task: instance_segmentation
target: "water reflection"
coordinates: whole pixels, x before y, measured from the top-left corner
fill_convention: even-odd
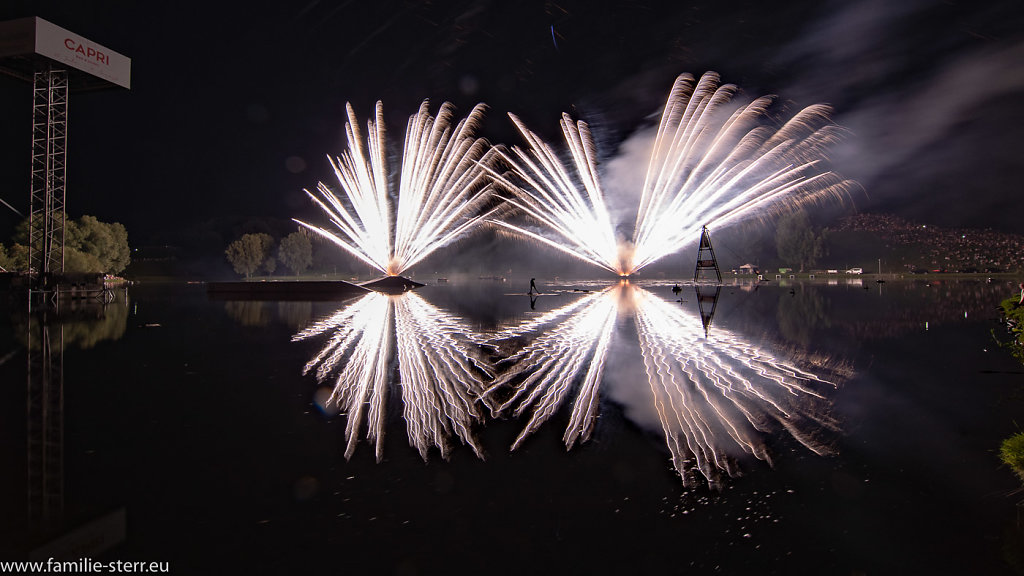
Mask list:
[[[706,331],[712,313],[705,313],[705,303],[713,310],[715,302],[701,302],[699,314],[664,300],[645,289],[623,282],[496,334],[499,349],[509,349],[510,343],[528,341],[498,366],[503,369],[488,392],[489,397],[507,389],[508,398],[495,410],[498,415],[510,410],[515,417],[529,412],[531,416],[513,446],[513,450],[557,412],[574,388],[576,396],[563,439],[567,448],[590,437],[598,411],[598,393],[619,317],[631,320],[642,358],[643,370],[650,393],[646,401],[656,414],[675,467],[686,485],[696,482],[695,470],[712,484],[719,482],[723,472],[731,476],[738,472],[736,455],[741,452],[771,462],[764,435],[782,430],[817,454],[829,453],[828,443],[820,439],[822,432],[835,431],[838,425],[828,414],[827,392],[835,387],[839,373],[833,373],[829,381],[797,365],[810,363],[808,358],[782,358],[732,332],[721,328]],[[827,371],[825,364],[818,359],[818,369]]]
[[[501,415],[517,404],[513,411],[516,418],[532,408],[532,414],[524,429],[512,444],[513,451],[529,435],[559,410],[574,384],[578,381],[577,395],[563,439],[568,448],[589,438],[597,414],[598,400],[597,393],[604,369],[619,307],[619,288],[609,288],[603,291],[591,293],[573,302],[498,333],[494,339],[498,349],[508,349],[524,337],[533,337],[529,344],[510,354],[504,363],[509,365],[493,383],[486,396],[492,398],[505,387],[513,387],[511,396],[497,407],[494,414]]]
[[[64,514],[65,491],[64,486],[64,381],[66,370],[64,351],[73,347],[89,349],[104,341],[114,341],[122,338],[126,330],[129,307],[128,291],[115,291],[111,300],[66,298],[16,311],[11,319],[17,337],[28,353],[27,376],[27,517],[31,542],[42,545],[31,552],[33,558],[78,558],[84,553],[98,553],[114,545],[124,538],[124,516],[122,511],[67,532]],[[77,539],[88,543],[71,550],[67,542]]]
[[[868,309],[869,314],[859,313],[855,310],[847,310],[841,327],[859,339],[877,339],[898,337],[908,333],[926,330],[928,326],[934,327],[954,322],[959,322],[974,316],[982,317],[992,312],[995,303],[1003,299],[1008,291],[1012,294],[1014,283],[1009,281],[987,282],[960,280],[929,279],[929,280],[886,284],[885,290],[872,294],[878,304]]]
[[[733,455],[736,448],[770,463],[771,457],[764,440],[766,433],[783,430],[817,455],[832,451],[820,437],[823,431],[837,431],[837,424],[828,414],[827,391],[835,387],[835,377],[831,382],[797,366],[797,358],[783,358],[732,332],[720,328],[705,334],[691,312],[669,304],[646,290],[633,289],[634,316],[648,382],[674,466],[687,485],[693,482],[691,473],[694,467],[712,484],[719,482],[721,471],[734,476],[738,471]]]
[[[634,284],[623,282],[591,292],[572,293],[571,302],[495,328],[486,336],[474,333],[466,321],[429,303],[416,292],[393,296],[370,292],[294,335],[293,342],[326,336],[328,340],[303,369],[323,383],[333,379],[327,405],[346,414],[346,459],[351,457],[363,432],[382,460],[389,394],[392,382],[398,382],[409,441],[426,460],[432,447],[448,458],[455,437],[484,457],[474,430],[484,422],[487,409],[493,417],[524,417],[524,427],[510,446],[515,450],[572,399],[563,441],[567,449],[589,440],[595,429],[603,386],[614,388],[630,403],[624,412],[640,426],[661,431],[677,472],[688,486],[703,479],[712,484],[739,473],[739,461],[748,457],[772,462],[767,438],[780,435],[798,442],[816,454],[830,454],[828,437],[839,428],[829,413],[829,393],[846,374],[827,359],[795,351],[773,352],[733,331],[711,326],[721,289],[714,287],[697,288],[696,304],[666,300]]]
[[[64,422],[63,399],[64,372],[63,367],[63,353],[65,345],[63,324],[58,321],[52,322],[46,314],[38,314],[25,332],[26,346],[29,354],[28,371],[27,402],[28,444],[27,448],[28,466],[28,516],[32,529],[41,532],[50,531],[61,519],[64,502],[63,471],[63,426]]]
[[[782,336],[795,343],[802,346],[809,346],[813,341],[815,331],[830,327],[830,312],[829,301],[820,291],[813,289],[806,289],[796,290],[795,288],[787,293],[780,294],[776,314],[777,325]]]
[[[712,324],[717,304],[721,294],[722,286],[720,285],[708,286],[699,284],[695,284],[696,298],[701,319],[705,334],[707,336]]]
[[[265,327],[270,325],[275,313],[278,320],[292,329],[299,329],[309,324],[313,315],[313,303],[309,301],[279,301],[275,302],[258,300],[231,300],[224,303],[225,310],[230,317],[241,325],[248,327]]]
[[[396,363],[409,441],[426,460],[431,447],[436,447],[445,459],[450,455],[452,435],[468,446],[482,459],[483,451],[474,433],[474,427],[483,421],[484,413],[477,401],[493,374],[479,352],[481,341],[462,320],[432,305],[417,294],[387,295],[373,292],[361,297],[295,335],[293,342],[327,334],[329,341],[305,366],[304,373],[315,371],[318,381],[323,382],[336,373],[333,390],[326,404],[337,406],[347,415],[345,457],[350,458],[354,451],[365,419],[367,440],[374,445],[377,461],[382,460],[387,398]]]
[[[127,291],[119,291],[112,301],[105,303],[91,299],[84,299],[63,301],[58,309],[46,308],[28,313],[22,311],[13,315],[12,322],[17,339],[26,349],[33,350],[38,348],[46,342],[46,337],[43,333],[44,329],[58,328],[62,335],[60,339],[61,349],[72,348],[90,349],[102,342],[120,340],[125,334],[129,312]]]
[[[830,284],[834,279],[828,279],[824,282],[791,281],[779,282],[778,286],[789,290],[767,291],[768,295],[778,293],[777,305],[772,313],[781,336],[795,345],[805,347],[823,338],[834,338],[839,335],[852,337],[860,341],[892,338],[967,319],[991,315],[994,302],[998,302],[1016,287],[1012,282],[938,279],[890,281],[886,283],[854,284],[846,279],[838,287]],[[735,319],[746,330],[759,330],[763,319],[754,314]],[[767,294],[758,290],[759,284],[749,285],[737,284],[732,286],[749,293]]]

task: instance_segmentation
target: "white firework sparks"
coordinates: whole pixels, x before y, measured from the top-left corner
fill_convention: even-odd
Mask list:
[[[560,124],[575,163],[576,174],[583,183],[582,191],[568,170],[562,165],[555,151],[527,128],[515,115],[509,115],[529,145],[529,151],[514,146],[510,149],[515,158],[501,153],[525,184],[525,188],[515,185],[502,175],[492,175],[514,193],[514,198],[506,200],[554,232],[561,241],[552,239],[501,220],[494,220],[495,224],[524,235],[613,272],[618,272],[628,265],[619,258],[619,243],[616,238],[615,228],[606,205],[595,165],[596,150],[587,125],[583,122],[574,123],[568,115],[564,113]]]
[[[742,339],[739,335],[720,329],[706,336],[701,321],[695,315],[624,281],[615,286],[567,305],[522,326],[497,335],[501,338],[540,332],[534,341],[508,359],[512,365],[495,380],[487,395],[497,394],[498,387],[513,386],[510,398],[496,410],[499,414],[514,407],[514,416],[533,411],[513,449],[558,411],[575,387],[576,397],[563,439],[567,448],[589,439],[598,411],[598,394],[617,317],[624,312],[635,324],[653,408],[658,415],[673,464],[685,483],[690,483],[694,469],[715,485],[723,472],[731,476],[739,472],[731,455],[738,449],[762,460],[771,461],[762,434],[780,428],[818,455],[830,452],[828,446],[816,437],[822,430],[835,431],[838,427],[825,413],[826,396],[819,391],[835,385]]]
[[[513,169],[514,179],[492,171],[492,176],[511,193],[510,203],[551,232],[555,237],[496,219],[493,223],[626,277],[672,252],[696,236],[702,226],[723,226],[748,217],[762,217],[826,198],[841,199],[854,184],[823,168],[826,149],[838,139],[840,129],[830,123],[828,106],[816,105],[803,109],[776,131],[763,123],[772,98],[761,97],[726,116],[724,112],[736,90],[734,86],[720,84],[718,75],[709,71],[697,83],[688,73],[678,76],[665,105],[651,156],[631,237],[619,240],[604,199],[596,164],[596,149],[587,124],[563,114],[561,125],[576,170],[564,167],[553,150],[512,115],[529,148],[511,147],[511,153],[499,152]]]
[[[426,460],[431,447],[436,447],[447,460],[450,453],[452,435],[467,443],[481,459],[484,454],[472,429],[483,421],[483,412],[478,402],[491,375],[489,368],[471,352],[479,344],[460,320],[430,304],[414,293],[391,296],[371,292],[294,336],[293,342],[329,333],[331,339],[306,365],[304,373],[315,370],[318,381],[324,381],[337,371],[333,392],[328,402],[335,403],[347,416],[345,457],[352,457],[363,423],[367,417],[367,439],[374,444],[377,461],[382,460],[388,391],[394,378],[394,361],[398,363],[398,377],[409,441]]]
[[[719,328],[706,335],[700,320],[680,307],[669,303],[644,290],[637,289],[633,296],[635,321],[645,368],[654,403],[675,468],[687,483],[691,457],[700,473],[712,484],[718,483],[721,470],[732,476],[737,473],[730,448],[737,447],[759,459],[770,462],[770,456],[760,432],[783,428],[796,440],[817,454],[830,453],[829,446],[816,437],[821,430],[835,431],[838,425],[821,409],[827,398],[818,390],[836,386],[745,340],[737,334]]]
[[[366,147],[351,105],[347,105],[348,121],[345,125],[348,147],[339,157],[329,160],[344,194],[345,202],[322,182],[317,185],[318,196],[305,191],[326,213],[335,227],[334,231],[296,220],[300,224],[324,237],[364,262],[388,275],[398,275],[436,250],[472,230],[490,214],[479,214],[489,197],[490,185],[483,167],[489,164],[493,155],[486,140],[473,137],[486,108],[480,103],[462,120],[452,128],[453,105],[447,102],[442,105],[436,118],[430,115],[428,102],[424,101],[408,122],[397,195],[397,208],[392,212],[382,103],[377,101],[375,119],[368,121]]]
[[[510,357],[513,367],[495,380],[488,392],[492,393],[518,379],[514,394],[494,411],[500,414],[518,402],[518,407],[513,411],[516,418],[532,407],[533,412],[529,421],[512,446],[513,450],[558,410],[571,390],[575,381],[582,375],[576,400],[572,410],[571,420],[563,438],[568,448],[589,438],[597,412],[599,387],[617,314],[617,305],[607,290],[587,296],[544,315],[513,330],[500,333],[495,339],[511,338],[518,334],[540,331],[541,335],[533,342]],[[548,331],[544,329],[554,322],[560,322]]]

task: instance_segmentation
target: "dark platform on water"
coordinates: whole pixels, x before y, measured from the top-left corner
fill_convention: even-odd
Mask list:
[[[207,293],[211,298],[221,300],[264,300],[287,301],[318,301],[343,299],[366,293],[369,289],[343,281],[285,281],[251,282],[237,281],[235,282],[212,282],[207,284]]]
[[[400,276],[387,276],[382,278],[362,284],[361,286],[371,290],[388,294],[399,294],[425,285]]]

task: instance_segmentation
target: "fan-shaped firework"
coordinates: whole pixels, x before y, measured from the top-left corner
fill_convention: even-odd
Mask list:
[[[488,215],[480,213],[489,195],[488,177],[480,167],[489,164],[492,154],[486,141],[473,136],[482,118],[484,106],[479,104],[453,128],[451,124],[454,106],[447,102],[442,105],[436,118],[430,116],[428,102],[424,101],[408,122],[397,195],[397,209],[393,210],[390,192],[382,102],[377,102],[375,119],[367,122],[368,136],[365,147],[352,106],[347,104],[349,121],[345,124],[348,147],[340,156],[330,161],[343,192],[344,201],[322,182],[318,184],[319,197],[306,191],[328,216],[337,229],[333,231],[296,220],[300,224],[321,235],[369,265],[388,275],[398,275],[436,250],[471,230]]]
[[[761,97],[726,114],[736,87],[719,83],[718,74],[708,72],[697,83],[691,75],[679,75],[667,99],[651,155],[631,237],[619,239],[607,207],[596,164],[596,149],[587,124],[563,114],[561,126],[573,160],[575,171],[562,165],[555,151],[532,132],[514,115],[510,116],[529,146],[527,150],[514,146],[502,156],[513,169],[514,177],[492,174],[511,194],[510,202],[549,231],[539,232],[499,220],[493,223],[539,241],[620,275],[629,275],[672,252],[696,236],[702,226],[722,226],[747,217],[761,217],[828,197],[841,198],[853,184],[824,169],[825,150],[836,140],[840,129],[829,122],[829,107],[816,105],[803,109],[777,130],[764,123],[771,98]]]

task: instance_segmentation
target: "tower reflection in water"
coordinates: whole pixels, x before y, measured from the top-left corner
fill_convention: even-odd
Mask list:
[[[445,459],[449,456],[453,434],[482,458],[483,453],[472,429],[483,421],[484,413],[478,401],[493,374],[479,351],[482,341],[458,318],[432,305],[415,293],[389,295],[373,292],[362,297],[295,335],[293,342],[329,333],[329,342],[306,364],[305,373],[315,372],[318,381],[325,382],[337,371],[328,404],[336,404],[347,416],[345,458],[353,454],[365,418],[368,439],[375,447],[377,461],[382,459],[386,417],[386,402],[396,363],[409,442],[427,459],[430,448],[435,446]]]
[[[25,337],[22,343],[27,353],[27,507],[29,560],[58,559],[73,560],[92,554],[98,554],[120,543],[125,537],[125,508],[108,510],[97,515],[93,509],[83,518],[80,513],[69,515],[65,507],[65,429],[65,349],[72,348],[90,349],[102,341],[122,339],[126,329],[129,302],[127,290],[104,291],[103,295],[111,298],[59,298],[29,305],[27,314],[15,313],[12,322],[17,332]]]
[[[331,401],[347,414],[347,457],[351,457],[365,419],[368,440],[375,445],[378,462],[382,456],[388,390],[397,369],[409,441],[425,459],[432,445],[447,457],[453,435],[483,456],[473,428],[483,423],[486,408],[495,416],[524,417],[527,421],[511,448],[515,449],[563,407],[570,395],[574,396],[563,440],[568,449],[591,438],[599,412],[602,386],[631,387],[630,398],[644,397],[643,406],[627,406],[626,414],[642,426],[660,427],[675,468],[687,486],[699,481],[698,474],[714,485],[739,471],[738,460],[746,454],[771,463],[766,437],[783,433],[819,455],[831,452],[826,437],[839,427],[829,415],[829,395],[842,375],[820,358],[812,362],[808,355],[773,353],[726,329],[709,329],[710,313],[691,311],[626,281],[599,291],[587,293],[565,305],[485,335],[472,333],[466,322],[434,306],[414,292],[396,296],[370,293],[294,336],[297,341],[329,333],[329,342],[305,366],[321,382],[335,376]],[[636,356],[636,379],[605,373],[611,357]],[[483,350],[492,352],[491,362],[483,360]]]

